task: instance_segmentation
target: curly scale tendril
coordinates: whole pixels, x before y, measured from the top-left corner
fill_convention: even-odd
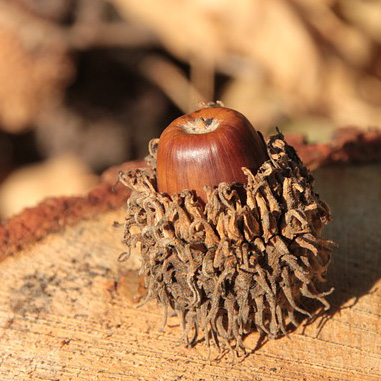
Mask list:
[[[149,143],[150,154],[147,161],[152,170],[133,170],[119,175],[119,181],[133,190],[127,202],[127,211],[124,234],[124,242],[130,249],[140,243],[142,259],[141,273],[145,276],[147,291],[146,301],[153,298],[159,301],[164,307],[163,329],[170,308],[179,315],[183,329],[182,339],[189,347],[195,344],[201,331],[209,347],[211,338],[217,346],[222,342],[237,352],[244,349],[243,336],[255,330],[274,338],[287,334],[287,324],[300,325],[295,312],[312,318],[313,314],[304,304],[306,299],[318,300],[326,310],[330,307],[325,297],[332,291],[322,293],[317,290],[320,283],[325,281],[324,277],[331,257],[331,242],[320,237],[322,226],[331,220],[329,208],[313,191],[313,177],[300,161],[294,149],[287,145],[280,133],[270,138],[267,144],[269,158],[255,174],[249,168],[242,168],[248,180],[245,190],[244,203],[233,185],[222,183],[215,188],[207,188],[207,204],[203,207],[189,190],[171,197],[156,190],[156,157],[158,138]]]

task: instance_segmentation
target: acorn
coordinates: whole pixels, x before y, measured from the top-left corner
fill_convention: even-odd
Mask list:
[[[147,293],[145,301],[156,299],[163,307],[163,328],[170,310],[178,314],[183,328],[182,338],[188,346],[196,345],[201,334],[208,346],[212,342],[219,347],[223,342],[235,352],[245,351],[244,337],[255,331],[272,338],[288,334],[293,326],[297,328],[306,317],[311,319],[321,310],[317,304],[326,310],[331,307],[325,297],[333,291],[321,291],[330,261],[333,243],[321,237],[323,226],[331,220],[330,209],[313,190],[313,176],[303,164],[294,149],[286,143],[280,131],[266,142],[241,113],[215,104],[209,104],[202,109],[176,119],[165,129],[160,138],[149,143],[148,169],[138,169],[119,174],[119,181],[133,190],[127,202],[123,241],[130,250],[138,245],[142,256],[141,272],[144,276]]]
[[[157,180],[158,190],[172,195],[179,193],[186,189],[193,190],[202,201],[206,204],[205,186],[216,186],[222,182],[243,184],[247,183],[247,179],[243,172],[242,167],[250,168],[254,173],[268,159],[267,150],[262,138],[247,119],[237,111],[222,107],[207,107],[186,115],[179,117],[168,126],[161,135],[157,155]]]

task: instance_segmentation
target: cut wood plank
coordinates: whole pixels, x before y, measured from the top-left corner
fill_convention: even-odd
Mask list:
[[[322,198],[332,206],[334,218],[326,233],[341,245],[334,253],[328,279],[337,289],[330,299],[333,310],[306,327],[301,327],[286,338],[259,343],[259,335],[253,332],[244,342],[250,348],[258,347],[255,353],[231,363],[232,356],[227,350],[219,354],[213,347],[210,361],[205,343],[201,342],[191,349],[179,345],[181,331],[177,317],[169,317],[169,326],[162,332],[158,331],[162,317],[162,310],[152,301],[141,308],[136,308],[144,293],[141,281],[138,277],[139,253],[135,251],[127,263],[118,263],[118,255],[125,249],[121,243],[122,231],[112,226],[114,220],[123,221],[124,210],[101,211],[87,220],[82,220],[50,234],[0,262],[0,380],[230,380],[381,380],[381,237],[381,191],[380,164],[373,165],[337,167],[321,169],[317,174],[317,186]]]

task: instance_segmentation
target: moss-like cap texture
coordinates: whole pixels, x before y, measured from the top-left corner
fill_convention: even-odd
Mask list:
[[[141,272],[144,276],[147,289],[147,300],[154,298],[164,307],[164,327],[169,309],[175,311],[180,317],[183,328],[183,340],[189,345],[195,345],[201,333],[208,346],[211,340],[218,346],[223,342],[236,351],[245,350],[243,340],[244,336],[256,330],[272,338],[287,334],[291,325],[298,327],[301,314],[312,318],[320,309],[307,301],[316,300],[325,310],[330,307],[325,297],[332,291],[324,292],[319,291],[330,261],[332,242],[321,238],[322,227],[331,220],[329,208],[313,190],[313,177],[299,159],[294,149],[285,142],[282,133],[270,138],[267,144],[269,158],[255,174],[249,168],[243,168],[248,184],[243,186],[220,183],[217,188],[207,188],[207,204],[203,206],[191,191],[187,190],[178,195],[170,196],[157,191],[155,170],[158,139],[151,141],[148,160],[151,170],[132,170],[120,174],[120,181],[133,190],[128,200],[124,236],[124,242],[130,248],[140,245],[142,260]]]

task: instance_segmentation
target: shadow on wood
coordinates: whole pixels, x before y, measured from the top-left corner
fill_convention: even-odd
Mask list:
[[[375,164],[367,165],[337,166],[319,169],[315,174],[318,191],[331,207],[333,220],[327,227],[326,234],[329,238],[335,241],[338,245],[334,252],[328,274],[328,280],[335,288],[335,292],[328,298],[332,307],[329,313],[333,314],[340,310],[351,299],[350,307],[354,305],[359,298],[369,293],[375,284],[381,277],[381,264],[380,260],[381,248],[381,164]]]

